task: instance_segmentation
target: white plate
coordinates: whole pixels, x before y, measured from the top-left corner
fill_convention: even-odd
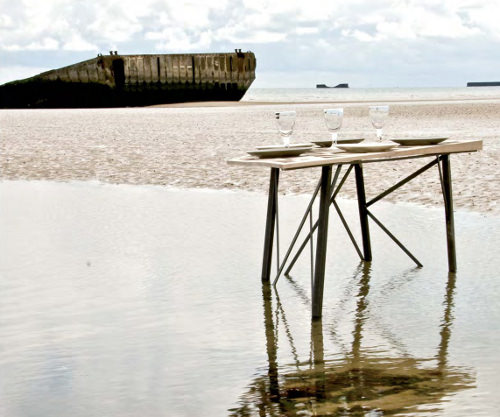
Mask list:
[[[280,144],[281,145],[264,145],[256,146],[257,151],[258,150],[271,149],[287,149],[284,145]],[[311,148],[313,144],[309,143],[292,143],[294,144],[290,144],[288,148],[302,148],[307,147]]]
[[[415,146],[432,145],[437,144],[449,138],[446,137],[421,137],[417,138],[395,138],[390,140],[404,146]]]
[[[362,142],[365,138],[342,138],[337,140],[337,144],[345,144],[358,143]],[[330,147],[333,143],[334,142],[330,139],[331,140],[320,140],[312,141],[312,143],[317,145],[321,147]]]
[[[262,158],[285,157],[298,156],[303,153],[311,150],[311,146],[306,147],[285,147],[266,149],[255,150],[251,151],[247,151],[248,154]]]
[[[369,143],[347,144],[343,145],[337,144],[337,148],[348,152],[355,153],[380,152],[381,152],[390,150],[400,145],[393,142],[385,142],[381,143]]]

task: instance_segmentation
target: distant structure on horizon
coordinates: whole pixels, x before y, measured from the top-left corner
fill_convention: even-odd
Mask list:
[[[0,108],[69,108],[143,106],[168,103],[210,101],[239,101],[255,79],[256,59],[254,53],[236,49],[234,53],[174,54],[142,55],[120,55],[115,51],[110,51],[109,55],[98,54],[96,58],[46,72],[27,79],[14,81],[0,86]]]
[[[328,86],[325,84],[318,84],[317,83],[316,88],[349,88],[349,87],[348,83],[342,83],[332,87]]]
[[[467,83],[467,87],[473,87],[492,86],[500,86],[500,81],[493,81],[489,82],[469,82]]]

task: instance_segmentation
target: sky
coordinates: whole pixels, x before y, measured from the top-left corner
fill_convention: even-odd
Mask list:
[[[500,81],[500,24],[500,0],[183,0],[0,0],[0,84],[91,58],[114,49],[120,54],[155,53],[230,52],[236,48],[253,51],[257,59],[255,88],[281,87],[292,88],[314,87],[318,83],[334,85],[347,82],[352,87],[462,87],[469,81]]]

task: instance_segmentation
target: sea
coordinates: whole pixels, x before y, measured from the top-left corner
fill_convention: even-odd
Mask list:
[[[362,102],[382,101],[386,102],[395,101],[450,101],[473,100],[500,100],[500,87],[443,87],[421,88],[256,88],[250,87],[241,101],[254,102]]]

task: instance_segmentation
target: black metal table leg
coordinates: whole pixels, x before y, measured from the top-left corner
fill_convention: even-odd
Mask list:
[[[264,245],[264,249],[262,270],[262,274],[261,278],[262,282],[267,282],[270,280],[272,261],[272,255],[274,239],[274,235],[277,207],[277,195],[279,180],[279,168],[271,168],[267,213]]]
[[[453,204],[452,187],[451,172],[449,160],[449,154],[441,155],[441,157],[443,172],[443,189],[446,221],[447,241],[448,259],[449,271],[452,272],[456,272],[457,268],[456,261],[455,234],[454,229],[454,221]]]
[[[372,260],[372,256],[370,238],[368,218],[368,213],[367,208],[362,165],[360,163],[354,165],[356,182],[357,194],[360,222],[362,237],[363,249],[364,261],[371,262]]]
[[[327,246],[328,228],[329,210],[331,194],[331,182],[332,166],[323,166],[322,169],[320,199],[318,225],[318,231],[316,251],[313,286],[312,303],[312,318],[317,319],[321,318],[322,314],[323,295],[325,270]]]

